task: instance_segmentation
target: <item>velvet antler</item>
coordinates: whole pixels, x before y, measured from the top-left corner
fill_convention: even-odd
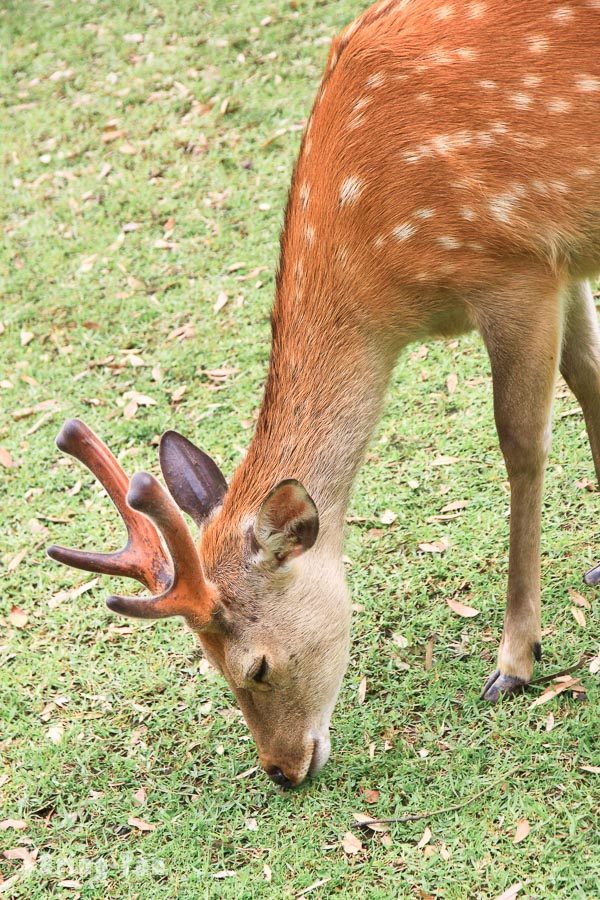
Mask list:
[[[193,620],[196,626],[210,618],[210,600],[199,557],[192,537],[177,505],[153,476],[143,472],[134,475],[131,482],[111,452],[92,430],[78,420],[71,420],[65,424],[57,439],[57,446],[86,465],[104,486],[119,512],[127,528],[128,538],[125,548],[114,553],[97,553],[52,546],[47,551],[50,558],[65,564],[90,571],[136,578],[154,594],[150,597],[136,597],[110,596],[107,601],[109,608],[122,614],[142,618],[161,618],[180,614]],[[164,538],[169,555],[165,553],[160,535]]]

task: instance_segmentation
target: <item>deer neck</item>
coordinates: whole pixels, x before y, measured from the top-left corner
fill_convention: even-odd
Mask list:
[[[280,274],[280,284],[272,318],[273,340],[268,377],[254,436],[246,456],[236,472],[227,495],[226,506],[242,514],[253,514],[272,487],[284,478],[296,478],[302,483],[315,502],[319,511],[321,540],[341,551],[344,516],[353,482],[379,414],[395,356],[382,336],[365,327],[354,307],[337,292],[327,291],[328,302],[304,302]]]

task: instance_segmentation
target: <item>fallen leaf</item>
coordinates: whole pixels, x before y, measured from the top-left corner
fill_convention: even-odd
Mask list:
[[[441,554],[447,550],[449,546],[449,541],[445,538],[441,538],[440,540],[429,542],[419,543],[418,548],[423,552]]]
[[[213,312],[217,313],[227,304],[228,300],[228,295],[224,292],[220,292],[217,297],[216,301],[213,306]]]
[[[441,513],[445,513],[463,510],[468,506],[468,501],[464,500],[456,500],[446,505],[442,508]]]
[[[576,607],[571,607],[571,612],[575,620],[581,627],[586,628],[586,618],[583,609]]]
[[[64,728],[61,724],[57,724],[50,727],[47,732],[47,736],[50,741],[56,745],[60,744],[62,740],[64,732]]]
[[[586,765],[582,765],[578,768],[581,770],[593,774],[600,774],[600,766]]]
[[[432,833],[429,827],[426,827],[424,831],[422,836],[417,845],[417,849],[422,849],[428,844],[432,837]]]
[[[217,879],[222,879],[236,876],[236,872],[232,870],[222,870],[217,873],[211,875],[210,877]]]
[[[494,900],[515,900],[518,894],[522,889],[522,882],[517,882],[512,885],[503,892],[502,894],[497,896]]]
[[[446,598],[446,602],[450,609],[458,615],[465,618],[471,618],[477,616],[480,611],[472,607],[468,606],[453,598]]]
[[[393,642],[401,649],[406,649],[409,645],[408,639],[402,635],[397,633],[393,633],[392,638]]]
[[[432,465],[437,466],[446,466],[454,464],[459,462],[459,458],[451,456],[439,455],[432,461]]]
[[[10,610],[8,617],[10,623],[17,628],[23,628],[27,624],[28,618],[28,614],[23,610],[17,606],[13,605]]]
[[[525,818],[521,818],[518,822],[516,828],[515,835],[513,839],[513,844],[517,844],[521,842],[526,839],[530,832],[530,826],[528,820]]]
[[[455,373],[451,373],[448,377],[446,381],[447,391],[450,396],[454,394],[457,388],[458,381],[458,377]]]
[[[75,599],[96,586],[99,582],[100,578],[94,578],[89,581],[74,588],[67,590],[61,590],[52,595],[52,596],[48,601],[49,608],[56,608],[58,605],[66,600],[70,600]]]
[[[7,449],[0,447],[0,464],[6,468],[13,468],[15,464],[11,455]]]
[[[428,671],[431,669],[433,662],[433,651],[436,638],[436,635],[431,635],[428,639],[426,646],[425,652],[424,665],[425,670]]]
[[[27,346],[35,337],[34,333],[26,330],[21,330],[20,335],[20,342],[22,347]]]
[[[537,698],[533,702],[529,708],[530,710],[538,706],[549,702],[561,693],[575,686],[581,687],[578,678],[574,678],[570,676],[565,676],[556,680],[554,684],[548,688]]]
[[[0,830],[9,830],[7,829],[23,830],[27,828],[25,820],[9,818],[4,820],[0,821]]]
[[[245,826],[248,830],[253,831],[258,830],[258,823],[256,818],[251,817],[245,820]]]
[[[389,831],[389,824],[382,822],[377,822],[373,816],[360,813],[353,813],[353,817],[356,822],[363,827],[365,827],[372,831],[382,833]]]
[[[600,653],[598,656],[594,657],[590,662],[589,666],[589,670],[590,674],[595,675],[600,671]]]
[[[342,841],[342,846],[345,853],[350,856],[358,854],[363,848],[362,842],[352,833],[347,831]]]
[[[331,880],[331,877],[326,877],[317,880],[310,885],[306,888],[300,891],[296,894],[296,898],[300,898],[310,893],[318,888],[323,886]]]
[[[392,511],[388,509],[383,512],[379,518],[380,522],[385,525],[391,525],[397,519],[397,515]]]
[[[156,825],[145,821],[139,818],[134,816],[130,816],[127,821],[130,826],[142,832],[151,832],[156,830]]]
[[[364,798],[367,803],[375,803],[379,801],[380,795],[380,791],[372,789],[368,789],[364,791]]]
[[[231,375],[237,373],[238,369],[231,367],[223,367],[218,369],[206,370],[203,372],[210,380],[219,383],[224,381]]]
[[[136,802],[143,806],[146,802],[146,790],[142,785],[133,795]]]
[[[555,718],[552,712],[550,712],[547,717],[545,721],[545,731],[549,732],[554,729],[555,725]]]
[[[367,681],[366,677],[362,677],[359,683],[358,692],[358,703],[362,705],[365,701],[367,686]]]
[[[263,867],[263,874],[265,879],[269,884],[272,880],[272,871],[269,865],[265,864]]]
[[[572,588],[568,588],[568,592],[572,603],[579,607],[587,609],[591,609],[591,606],[588,600],[583,596]]]

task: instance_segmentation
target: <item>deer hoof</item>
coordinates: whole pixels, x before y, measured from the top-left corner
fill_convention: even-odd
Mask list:
[[[481,698],[489,702],[494,704],[499,700],[501,696],[507,696],[521,691],[528,683],[524,680],[514,676],[500,674],[502,673],[497,668],[487,680],[481,694]]]
[[[594,586],[600,584],[600,564],[591,569],[584,575],[583,579],[584,583],[590,586]]]

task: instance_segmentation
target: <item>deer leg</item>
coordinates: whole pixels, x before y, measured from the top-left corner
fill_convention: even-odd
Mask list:
[[[562,374],[579,403],[583,412],[592,453],[597,479],[600,484],[600,330],[590,285],[586,282],[580,282],[571,286],[568,292],[562,357],[560,366]],[[587,584],[600,584],[600,564],[584,575]]]
[[[486,312],[489,317],[480,326],[491,359],[496,427],[510,482],[511,505],[508,592],[503,632],[498,657],[498,667],[484,685],[482,697],[495,703],[500,696],[521,689],[531,678],[534,658],[541,659],[540,547],[541,509],[544,473],[551,435],[551,410],[561,344],[562,312],[558,292],[554,289],[547,302],[522,290],[510,300],[505,296]]]

